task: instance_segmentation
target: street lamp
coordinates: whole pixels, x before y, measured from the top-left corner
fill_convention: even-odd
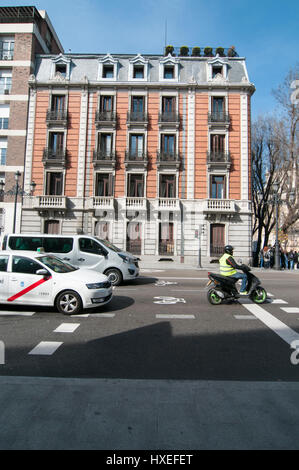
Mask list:
[[[275,269],[278,270],[280,269],[280,260],[279,243],[279,239],[278,234],[279,230],[278,211],[278,206],[281,201],[280,200],[278,196],[279,183],[276,180],[273,184],[273,200],[275,207],[276,226],[275,243]]]
[[[29,194],[22,190],[19,184],[19,180],[22,173],[18,170],[14,173],[16,185],[13,188],[5,192],[4,189],[5,183],[2,179],[0,182],[0,195],[7,195],[14,196],[14,204],[13,225],[13,233],[15,233],[16,223],[16,217],[17,199],[19,195],[32,195],[34,191],[36,184],[34,181],[31,182],[30,187],[30,192]]]

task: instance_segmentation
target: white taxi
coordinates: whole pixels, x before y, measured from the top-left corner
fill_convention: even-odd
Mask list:
[[[107,304],[112,299],[112,288],[111,283],[105,275],[89,269],[79,269],[50,254],[22,252],[0,251],[0,304],[55,306],[62,313],[68,315],[75,314],[86,308],[90,308]]]

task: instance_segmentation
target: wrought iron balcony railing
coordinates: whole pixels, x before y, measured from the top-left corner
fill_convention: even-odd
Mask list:
[[[211,152],[207,152],[207,162],[208,164],[219,163],[231,163],[231,159],[229,151],[228,153],[219,151],[213,151]]]
[[[170,124],[179,125],[180,121],[180,117],[178,113],[174,112],[161,112],[163,113],[159,113],[159,115],[158,120],[159,124]]]
[[[208,113],[208,124],[223,124],[228,125],[230,122],[230,117],[228,113],[222,112],[211,112],[213,113]]]
[[[178,162],[180,161],[180,157],[178,153],[177,152],[173,152],[157,151],[157,161],[162,162]]]
[[[141,112],[132,111],[127,113],[127,123],[136,123],[147,124],[148,122],[148,115],[147,113],[142,111],[143,112]]]
[[[148,157],[146,152],[142,151],[143,152],[134,152],[133,150],[129,150],[125,152],[125,161],[128,162],[139,162],[144,163],[148,161]]]
[[[100,161],[111,162],[115,162],[116,156],[116,155],[114,151],[110,151],[103,149],[98,149],[93,151],[93,162]]]
[[[113,111],[109,111],[103,110],[101,111],[97,111],[95,115],[95,124],[111,124],[109,123],[115,124],[116,122],[116,113]]]
[[[44,148],[43,155],[43,163],[46,164],[58,164],[65,165],[67,160],[67,150],[61,147],[58,147],[54,149],[50,147],[46,147],[48,148]]]
[[[61,124],[66,125],[67,123],[68,116],[67,111],[61,110],[48,110],[47,113],[46,117],[46,121],[49,125],[50,123]]]

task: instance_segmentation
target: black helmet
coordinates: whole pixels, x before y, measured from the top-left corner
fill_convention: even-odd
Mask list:
[[[226,245],[224,248],[225,253],[227,253],[231,255],[233,255],[233,250],[234,250],[233,246],[229,245]]]

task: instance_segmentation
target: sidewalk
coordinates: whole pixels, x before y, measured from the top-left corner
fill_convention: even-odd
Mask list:
[[[53,450],[66,449],[145,450],[250,449],[298,449],[299,419],[298,397],[299,383],[289,382],[266,382],[147,380],[38,378],[30,377],[9,377],[1,376],[0,381],[0,450],[10,450],[25,449],[30,450],[49,449]]]
[[[219,272],[219,263],[203,263],[202,266],[198,266],[197,260],[194,261],[194,265],[172,261],[142,260],[142,257],[139,262],[139,267],[141,271],[141,275],[143,270],[199,270],[208,271]],[[291,270],[287,269],[277,270],[273,268],[269,268],[251,267],[251,270],[255,272],[268,273],[288,273],[299,274],[299,269],[295,269]]]

